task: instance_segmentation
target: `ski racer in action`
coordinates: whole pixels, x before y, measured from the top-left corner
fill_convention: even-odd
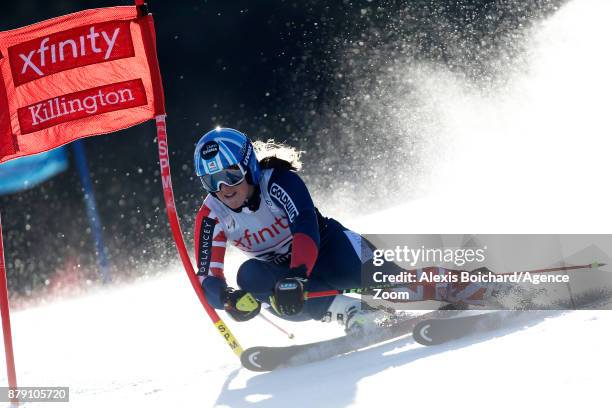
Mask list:
[[[292,320],[312,319],[337,322],[345,326],[346,332],[353,332],[374,324],[385,312],[362,309],[360,299],[342,295],[304,300],[304,292],[347,289],[361,287],[361,265],[369,259],[367,254],[361,255],[362,237],[344,226],[335,219],[322,216],[314,204],[307,187],[296,171],[301,167],[299,152],[292,148],[272,142],[253,142],[244,134],[231,128],[217,128],[205,134],[196,145],[194,156],[196,173],[208,193],[197,215],[194,235],[199,278],[209,303],[215,308],[225,310],[235,321],[248,321],[260,312],[262,302],[269,303],[279,316]],[[224,256],[229,243],[251,257],[238,268],[236,280],[238,288],[228,286],[224,274]],[[466,299],[482,297],[484,291],[476,289],[464,290]],[[425,290],[420,300],[436,299],[435,291]]]

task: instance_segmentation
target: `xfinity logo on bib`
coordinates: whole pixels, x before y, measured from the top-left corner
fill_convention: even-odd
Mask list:
[[[112,21],[93,25],[81,26],[15,45],[9,48],[10,65],[16,85],[20,85],[52,74],[74,68],[112,60],[134,56],[134,50],[128,21]]]
[[[287,213],[290,222],[293,222],[295,218],[299,215],[299,213],[292,200],[289,195],[285,191],[285,190],[275,183],[271,184],[270,194],[279,200]]]

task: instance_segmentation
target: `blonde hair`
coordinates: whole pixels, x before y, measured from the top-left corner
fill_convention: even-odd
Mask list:
[[[272,139],[268,139],[267,141],[254,141],[253,144],[254,150],[262,168],[284,168],[296,171],[300,170],[302,166],[301,156],[304,152],[283,143],[276,142]]]

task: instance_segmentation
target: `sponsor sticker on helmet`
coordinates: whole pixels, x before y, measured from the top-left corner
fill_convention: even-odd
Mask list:
[[[206,160],[209,160],[216,156],[219,150],[219,145],[214,141],[210,141],[206,143],[205,143],[201,151],[201,157]]]
[[[253,149],[251,144],[249,142],[248,145],[246,152],[243,157],[242,164],[245,167],[247,167],[249,162],[250,157]]]
[[[210,161],[206,163],[209,172],[214,172],[219,169],[215,161]]]

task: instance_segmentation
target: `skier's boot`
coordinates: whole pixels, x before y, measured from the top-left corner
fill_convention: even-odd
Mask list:
[[[330,306],[322,321],[334,321],[343,326],[347,334],[356,334],[363,333],[375,330],[381,326],[391,315],[381,310],[362,307],[362,302],[358,299],[343,295],[337,295]]]

